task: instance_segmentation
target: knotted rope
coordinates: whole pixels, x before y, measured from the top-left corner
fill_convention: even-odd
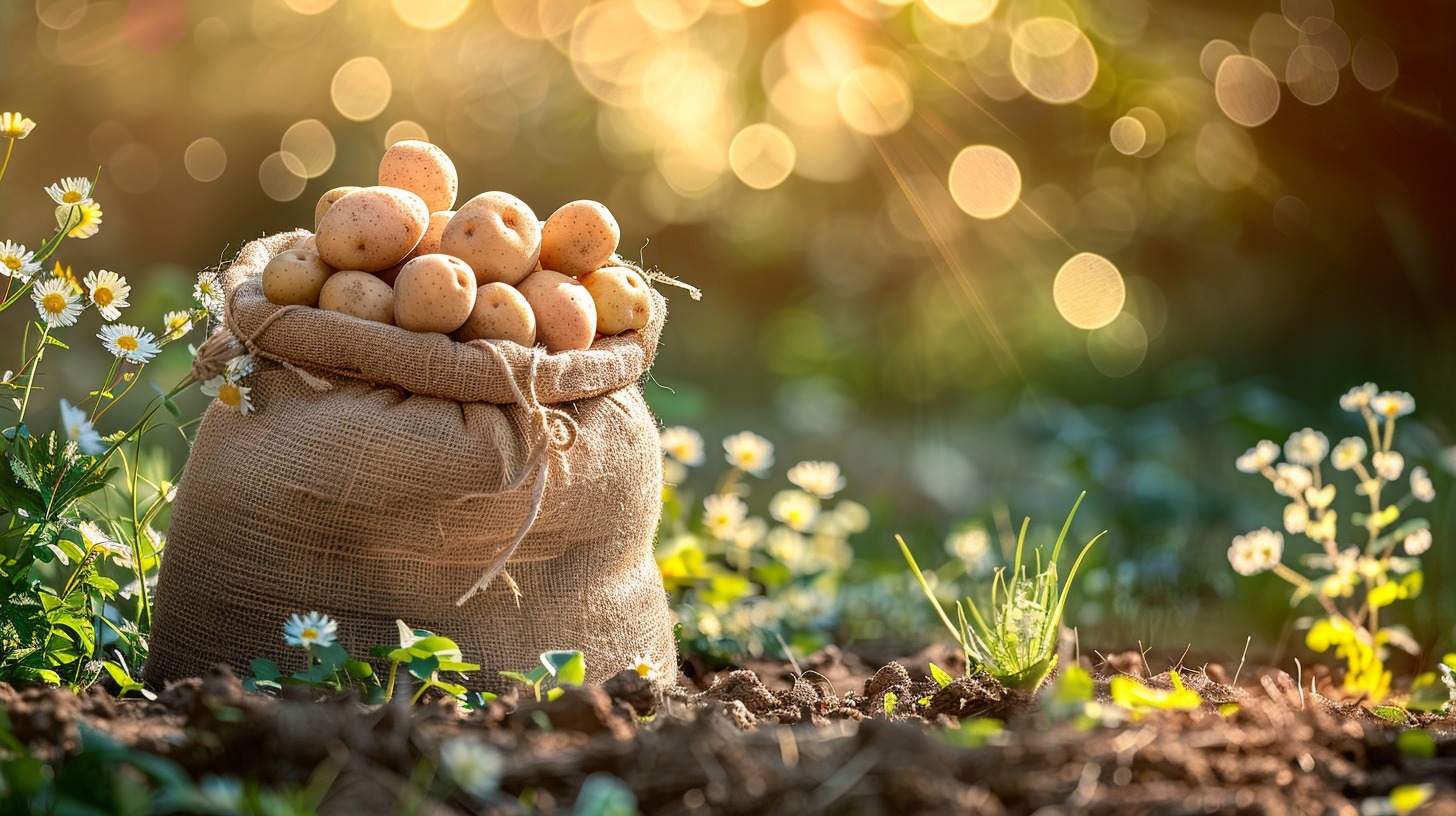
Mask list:
[[[235,286],[228,294],[222,325],[202,343],[198,350],[191,369],[193,378],[200,382],[205,382],[221,374],[229,361],[245,353],[250,354],[255,358],[274,361],[295,374],[307,385],[317,391],[327,391],[333,388],[331,383],[307,372],[283,358],[259,349],[255,342],[272,324],[284,315],[310,307],[298,305],[288,305],[276,310],[266,317],[251,334],[244,336],[237,330],[233,317],[233,301],[239,288]]]
[[[516,402],[528,415],[532,423],[532,445],[528,458],[529,465],[501,491],[510,492],[522,487],[534,472],[535,477],[527,516],[513,537],[507,542],[499,555],[489,564],[479,580],[455,602],[459,607],[489,585],[513,555],[538,518],[551,467],[555,462],[563,477],[570,479],[570,470],[566,453],[575,444],[579,431],[577,424],[566,412],[541,404],[537,396],[536,383],[540,363],[545,353],[541,347],[533,347],[524,392],[519,385],[516,374],[502,352],[493,343],[480,343],[480,347],[487,349],[494,355],[505,372]]]

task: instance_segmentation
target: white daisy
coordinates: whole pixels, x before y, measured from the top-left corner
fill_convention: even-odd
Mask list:
[[[715,494],[704,498],[703,525],[711,535],[720,540],[727,540],[733,537],[734,531],[747,517],[747,506],[738,496],[727,494]]]
[[[316,612],[312,612],[302,617],[294,613],[284,627],[284,640],[287,645],[308,648],[315,646],[329,646],[336,642],[337,622],[326,615]]]
[[[88,292],[88,297],[96,306],[103,319],[113,321],[120,317],[120,309],[130,305],[127,299],[131,289],[124,277],[104,269],[90,272],[83,280]]]
[[[91,201],[92,184],[89,179],[82,177],[67,177],[56,183],[48,186],[45,190],[55,203],[67,207],[83,204]]]
[[[236,383],[253,373],[255,369],[255,360],[253,355],[244,353],[227,361],[223,376],[230,382]]]
[[[203,383],[201,390],[203,394],[215,397],[224,404],[245,415],[251,412],[253,408],[249,394],[251,389],[236,383],[228,381],[224,375],[220,375]]]
[[[1412,413],[1415,409],[1415,403],[1413,398],[1408,392],[1381,392],[1371,399],[1370,406],[1375,413],[1391,419]]]
[[[697,431],[685,426],[665,427],[660,433],[660,445],[665,454],[685,465],[696,466],[703,464],[705,458],[703,438]]]
[[[649,680],[654,680],[659,676],[659,672],[656,666],[644,656],[638,655],[632,658],[629,668],[643,678]]]
[[[1428,503],[1434,500],[1436,493],[1432,482],[1427,471],[1424,467],[1418,466],[1413,468],[1410,473],[1410,482],[1412,495],[1421,502]]]
[[[1313,482],[1312,474],[1308,469],[1300,465],[1286,464],[1282,463],[1276,466],[1276,476],[1273,483],[1275,491],[1287,497],[1302,500],[1304,492]]]
[[[1292,463],[1309,467],[1317,465],[1322,461],[1329,450],[1328,438],[1323,434],[1308,427],[1291,435],[1284,445],[1285,458]]]
[[[0,116],[0,138],[17,139],[25,139],[35,127],[35,122],[17,112],[2,112]]]
[[[1236,462],[1237,469],[1246,473],[1257,473],[1270,466],[1278,458],[1280,451],[1279,445],[1270,440],[1261,440],[1253,447],[1240,456]]]
[[[1350,470],[1357,464],[1363,461],[1368,449],[1364,439],[1357,437],[1348,437],[1336,445],[1331,455],[1331,463],[1337,470],[1344,471]]]
[[[221,319],[224,306],[222,286],[217,274],[213,272],[203,272],[198,277],[193,293],[194,299],[215,317]]]
[[[137,327],[124,324],[109,324],[102,328],[97,337],[103,341],[108,351],[114,355],[133,363],[142,364],[149,362],[160,350],[154,335]]]
[[[1362,409],[1369,406],[1372,398],[1377,394],[1379,388],[1373,383],[1367,383],[1353,388],[1340,398],[1340,405],[1343,410],[1350,412],[1358,412]]]
[[[27,251],[25,246],[17,244],[11,241],[0,242],[0,275],[12,277],[21,282],[29,281],[29,277],[40,270],[40,264],[34,261],[34,252]]]
[[[1403,547],[1407,554],[1414,556],[1418,556],[1426,552],[1432,544],[1432,535],[1429,529],[1422,528],[1406,536],[1403,541]]]
[[[778,492],[769,503],[770,515],[796,532],[808,532],[812,527],[819,513],[820,503],[816,497],[806,492],[798,490],[784,490]]]
[[[1253,575],[1273,568],[1281,560],[1283,548],[1283,535],[1267,528],[1261,528],[1247,534],[1235,537],[1228,553],[1230,561],[1235,570],[1244,576]]]
[[[1306,505],[1297,502],[1286,505],[1283,514],[1284,527],[1288,533],[1295,535],[1304,533],[1309,523],[1309,513]]]
[[[183,311],[172,311],[166,313],[163,319],[165,326],[163,334],[168,341],[177,340],[189,332],[193,327],[191,312]]]
[[[741,470],[762,477],[767,469],[772,466],[774,446],[768,440],[751,432],[745,431],[726,438],[723,443],[728,463]]]
[[[1373,453],[1372,462],[1378,476],[1388,482],[1392,482],[1399,478],[1403,472],[1404,466],[1404,460],[1403,455],[1396,451],[1385,451]]]
[[[827,501],[846,486],[838,465],[834,462],[814,461],[801,462],[790,469],[787,474],[788,480],[805,491]]]
[[[848,500],[840,500],[831,511],[835,519],[835,525],[844,535],[851,535],[861,533],[868,529],[871,520],[869,512],[862,504]]]
[[[64,397],[60,401],[60,409],[63,426],[69,439],[77,443],[79,450],[85,455],[96,455],[105,451],[105,446],[86,415],[85,410],[72,406]]]
[[[36,285],[32,290],[32,297],[39,313],[49,326],[54,327],[73,325],[83,310],[79,294],[71,286],[69,281],[59,278],[51,278]]]

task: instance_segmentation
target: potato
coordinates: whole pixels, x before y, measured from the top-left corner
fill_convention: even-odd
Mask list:
[[[403,140],[387,148],[379,166],[379,185],[411,191],[424,200],[431,212],[449,210],[455,205],[458,189],[458,176],[453,162],[440,148],[427,142],[415,140]]]
[[[587,289],[573,278],[551,270],[543,270],[530,275],[517,287],[535,314],[537,326],[537,338],[550,352],[588,349],[595,336],[597,318],[595,306]]]
[[[313,235],[308,235],[295,239],[286,249],[292,250],[296,249],[307,250],[316,252],[316,242]]]
[[[475,340],[494,339],[509,340],[528,347],[534,345],[536,338],[536,319],[530,305],[519,291],[510,285],[498,282],[492,282],[478,288],[474,307],[468,319],[451,337],[463,342]]]
[[[262,285],[265,296],[270,302],[279,305],[295,305],[318,306],[321,290],[335,270],[326,264],[316,253],[300,249],[290,249],[277,254],[267,263],[262,274]]]
[[[431,214],[429,223],[424,234],[415,248],[404,259],[387,269],[377,273],[380,279],[393,286],[396,281],[400,271],[406,263],[422,255],[439,253],[439,240],[445,226],[453,215],[454,211],[442,211]]]
[[[605,335],[615,335],[628,330],[644,328],[652,318],[653,302],[649,288],[643,279],[635,270],[621,266],[606,266],[581,276],[578,281],[589,291],[596,308],[597,317],[596,330]]]
[[[477,298],[474,272],[464,261],[445,254],[429,254],[418,257],[405,264],[394,285],[394,302],[395,324],[411,331],[449,333],[461,327],[471,315]]]
[[[617,222],[608,209],[598,201],[580,200],[564,205],[553,213],[542,226],[540,262],[543,268],[578,277],[606,265],[616,251],[620,237],[620,230]]]
[[[324,215],[337,200],[347,194],[362,189],[357,186],[341,186],[330,190],[324,193],[316,204],[315,215],[315,230],[322,220]]]
[[[317,243],[320,256],[334,268],[372,272],[385,270],[402,260],[418,245],[427,228],[430,214],[422,200],[412,192],[382,186],[361,189],[344,195],[326,212],[317,229]]]
[[[464,204],[448,222],[441,237],[439,251],[466,261],[474,269],[479,285],[497,281],[515,285],[531,274],[539,259],[541,226],[534,213],[525,203],[513,196],[502,192],[487,192],[473,198]]]
[[[326,281],[320,293],[319,305],[321,309],[339,312],[367,320],[389,324],[394,324],[394,290],[372,274],[363,271],[351,270],[337,272]]]

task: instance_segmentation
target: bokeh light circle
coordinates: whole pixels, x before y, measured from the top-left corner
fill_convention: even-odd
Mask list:
[[[1283,72],[1290,53],[1301,44],[1299,31],[1291,27],[1281,14],[1265,13],[1259,16],[1250,30],[1248,54],[1268,67],[1277,79],[1282,82],[1284,78]]]
[[[307,119],[296,123],[289,127],[281,139],[280,152],[297,157],[301,164],[304,178],[316,178],[324,174],[333,164],[336,154],[336,147],[334,138],[328,127],[319,119]]]
[[[470,0],[392,0],[392,5],[396,14],[408,25],[415,28],[428,31],[441,29],[457,21],[469,8]]]
[[[409,140],[415,140],[429,142],[430,140],[427,130],[420,124],[412,120],[400,120],[389,127],[384,138],[384,145],[386,149],[400,141]]]
[[[184,165],[190,177],[200,182],[211,182],[221,177],[227,167],[227,152],[219,141],[211,137],[203,137],[195,140],[184,151]]]
[[[1011,65],[1014,76],[1027,91],[1042,101],[1054,104],[1066,104],[1082,98],[1091,88],[1097,77],[1098,60],[1090,41],[1076,25],[1060,17],[1037,17],[1025,21],[1014,30],[1011,47]]]
[[[338,0],[284,0],[285,5],[290,9],[302,15],[317,15],[331,8]]]
[[[1338,71],[1348,65],[1351,57],[1351,46],[1349,38],[1344,29],[1332,20],[1324,20],[1313,18],[1310,23],[1326,23],[1321,27],[1301,31],[1298,38],[1300,45],[1324,50],[1332,59]]]
[[[259,182],[265,194],[271,199],[281,202],[292,201],[301,195],[306,186],[307,180],[304,176],[302,164],[298,158],[280,151],[271,154],[264,159],[259,168]]]
[[[1114,378],[1128,376],[1138,369],[1146,357],[1149,342],[1148,333],[1140,321],[1130,313],[1123,312],[1104,327],[1090,333],[1087,339],[1088,354],[1093,364],[1103,375]]]
[[[1202,127],[1197,138],[1195,148],[1195,164],[1199,173],[1210,186],[1219,191],[1230,192],[1251,184],[1258,172],[1258,156],[1256,147],[1245,130],[1219,122],[1211,122]]]
[[[1215,81],[1219,67],[1225,59],[1240,53],[1238,47],[1231,42],[1221,39],[1214,39],[1205,45],[1200,54],[1200,68],[1210,82]]]
[[[969,215],[979,219],[993,219],[1005,215],[1019,200],[1022,189],[1021,173],[1014,159],[1002,149],[989,145],[975,145],[963,149],[953,161],[949,172],[948,189],[957,206]]]
[[[844,120],[852,129],[869,136],[883,136],[899,130],[907,123],[913,111],[913,102],[909,85],[899,73],[889,68],[875,65],[864,65],[844,76],[838,88],[837,99],[840,113]]]
[[[36,0],[36,14],[41,23],[48,28],[59,31],[71,28],[80,23],[86,14],[88,4],[87,0]]]
[[[1352,70],[1357,81],[1368,90],[1377,91],[1387,88],[1394,83],[1398,75],[1398,60],[1392,49],[1384,41],[1372,36],[1364,36],[1355,46],[1352,57]]]
[[[1280,0],[1281,12],[1284,18],[1290,26],[1299,31],[1306,31],[1315,30],[1321,20],[1327,22],[1333,20],[1334,14],[1334,8],[1332,0]]]
[[[695,25],[708,11],[710,0],[632,0],[639,15],[655,28],[666,31],[683,31]]]
[[[732,170],[745,185],[758,190],[766,190],[778,186],[792,173],[796,158],[796,149],[790,137],[780,129],[766,122],[746,126],[734,137],[729,147],[729,163]]]
[[[107,167],[111,182],[124,192],[135,194],[147,193],[157,185],[160,175],[160,163],[156,154],[151,148],[139,142],[131,142],[117,149],[111,156]]]
[[[1304,103],[1313,106],[1321,105],[1333,98],[1339,87],[1339,69],[1333,57],[1324,49],[1312,46],[1300,46],[1291,53],[1286,70],[1286,80],[1291,94]]]
[[[388,105],[392,95],[392,82],[388,69],[375,57],[357,57],[346,62],[336,71],[331,84],[331,98],[336,109],[342,116],[355,121],[367,121],[379,115]]]
[[[1145,127],[1137,118],[1130,116],[1123,116],[1114,122],[1110,130],[1110,137],[1113,147],[1124,155],[1134,155],[1142,150],[1147,140],[1147,132]]]
[[[1137,120],[1143,127],[1145,136],[1143,144],[1135,155],[1141,158],[1147,158],[1156,154],[1163,146],[1167,138],[1168,128],[1160,114],[1148,107],[1141,106],[1130,109],[1126,115],[1130,118]]]
[[[1276,228],[1282,233],[1291,237],[1300,235],[1309,229],[1310,211],[1308,206],[1301,198],[1291,195],[1285,195],[1275,202],[1272,213],[1272,219]]]
[[[1098,329],[1111,323],[1122,310],[1126,296],[1126,289],[1120,272],[1112,263],[1102,256],[1087,251],[1076,255],[1063,264],[1053,281],[1053,297],[1057,310],[1068,323],[1080,329]]]
[[[999,0],[922,0],[926,10],[939,19],[955,25],[973,25],[986,20],[995,12]]]
[[[1220,108],[1232,121],[1247,127],[1255,127],[1264,123],[1273,117],[1278,108],[1280,99],[1279,83],[1272,71],[1262,62],[1250,56],[1237,55],[1226,58],[1220,65],[1215,80],[1215,96]]]

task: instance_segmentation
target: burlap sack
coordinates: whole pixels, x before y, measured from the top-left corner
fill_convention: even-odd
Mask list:
[[[467,680],[475,689],[501,688],[498,671],[531,669],[547,649],[581,649],[591,682],[601,682],[642,656],[674,677],[676,661],[670,613],[651,549],[661,510],[661,462],[655,422],[638,385],[653,359],[667,309],[658,294],[655,320],[646,330],[600,340],[590,350],[551,354],[505,342],[463,343],[310,308],[274,306],[263,297],[259,275],[269,258],[302,234],[296,231],[248,243],[223,276],[228,303],[225,325],[202,345],[193,373],[206,378],[247,347],[259,365],[246,381],[255,411],[245,416],[216,401],[205,414],[175,500],[158,583],[146,678],[155,685],[202,672],[221,661],[245,672],[251,659],[264,656],[296,669],[301,653],[283,646],[282,627],[289,614],[319,611],[338,619],[340,641],[357,657],[374,645],[398,643],[396,619],[455,639],[467,660],[483,666]],[[502,566],[520,590],[519,599],[498,572]]]

